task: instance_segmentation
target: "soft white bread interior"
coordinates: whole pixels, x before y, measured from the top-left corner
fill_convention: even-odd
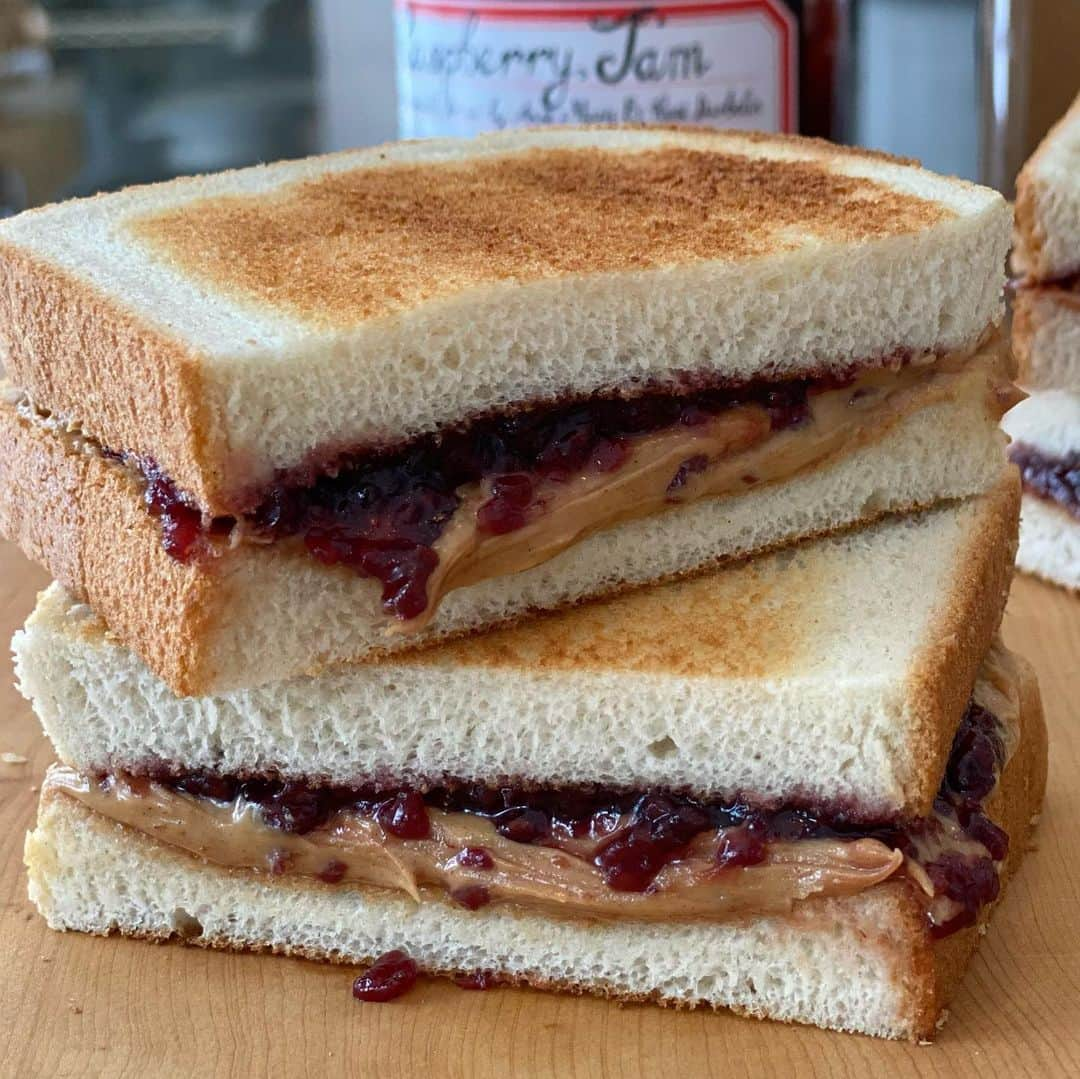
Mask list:
[[[1069,290],[1056,288],[1024,287],[1017,292],[1013,306],[1012,343],[1018,366],[1020,384],[1032,390],[1059,389],[1080,393],[1080,286]]]
[[[1025,494],[1022,499],[1021,529],[1016,561],[1018,570],[1075,591],[1080,591],[1080,521],[1056,503],[1032,494]]]
[[[1059,390],[1050,390],[1032,394],[1007,412],[1001,424],[1012,440],[1032,446],[1042,455],[1049,458],[1063,458],[1072,453],[1080,452],[1080,394]]]
[[[407,646],[418,639],[387,636],[376,583],[340,567],[326,567],[288,544],[240,545],[208,563],[179,563],[163,552],[159,524],[145,512],[140,490],[125,470],[19,417],[14,407],[0,407],[0,529],[81,599],[88,601],[118,638],[135,651],[177,693],[202,695],[258,685]],[[892,425],[879,439],[789,481],[725,499],[707,500],[592,535],[547,562],[517,575],[491,579],[450,593],[426,633],[428,638],[460,634],[600,595],[694,571],[726,559],[874,519],[879,516],[986,491],[998,482],[1004,458],[999,407],[980,376],[971,378],[967,388]]]
[[[92,611],[53,585],[13,643],[19,682],[63,760],[78,768],[137,767],[152,757],[185,769],[278,774],[347,784],[378,776],[420,784],[452,779],[676,788],[701,794],[745,792],[764,799],[806,798],[819,803],[854,803],[885,816],[928,811],[952,739],[1001,615],[1014,553],[1019,498],[1015,470],[1007,469],[994,493],[910,518],[889,519],[865,530],[813,542],[692,579],[630,594],[433,649],[213,697],[179,698],[136,657],[109,637]]]
[[[230,513],[241,495],[321,450],[398,440],[508,404],[711,371],[732,379],[838,367],[903,351],[966,348],[1002,316],[1002,284],[1012,216],[1000,194],[881,155],[790,137],[664,129],[532,129],[463,141],[432,139],[170,182],[28,212],[0,224],[0,339],[11,378],[41,406],[81,426],[109,448],[149,454],[208,510]]]
[[[1069,110],[1049,132],[1021,171],[1017,179],[1016,232],[1013,261],[1015,268],[1036,280],[1052,279],[1080,272],[1080,94]]]
[[[936,943],[929,938],[923,906],[909,881],[889,881],[852,898],[804,901],[791,918],[750,918],[738,924],[589,923],[548,919],[493,906],[472,912],[430,898],[417,903],[395,894],[218,869],[108,821],[57,792],[44,803],[25,849],[32,899],[53,928],[182,940],[208,947],[261,949],[340,962],[363,962],[391,948],[405,948],[425,971],[440,973],[486,970],[538,987],[591,992],[623,999],[652,999],[668,1005],[728,1007],[752,1015],[895,1038],[930,1039],[990,914],[985,907],[979,924]],[[1022,857],[1045,784],[1046,734],[1031,668],[1023,665],[1020,744],[989,804],[990,815],[1010,834],[1010,852],[1002,874],[1007,879]]]

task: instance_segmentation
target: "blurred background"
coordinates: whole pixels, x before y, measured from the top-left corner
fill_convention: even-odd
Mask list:
[[[1080,0],[762,0],[757,4],[704,0],[673,6],[669,0],[530,0],[90,0],[0,0],[0,213],[135,183],[382,141],[398,136],[464,132],[505,125],[582,119],[670,119],[770,129],[796,129],[920,158],[932,168],[991,183],[1010,194],[1017,167],[1080,88]]]

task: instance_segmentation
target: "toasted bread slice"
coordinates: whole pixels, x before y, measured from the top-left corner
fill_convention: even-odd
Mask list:
[[[666,1005],[728,1007],[745,1014],[894,1038],[931,1039],[983,931],[992,908],[984,907],[976,925],[941,940],[931,939],[923,901],[911,880],[894,878],[851,897],[804,900],[791,917],[749,917],[734,924],[599,922],[546,918],[493,905],[473,912],[428,897],[417,903],[389,892],[220,869],[110,821],[58,792],[43,799],[36,829],[27,836],[25,852],[32,899],[53,928],[163,940],[178,939],[205,947],[266,950],[335,962],[362,963],[391,948],[406,948],[425,972],[440,973],[492,971],[508,981],[629,1000],[654,1000]],[[986,807],[1011,838],[1001,875],[1003,882],[1015,871],[1027,848],[1031,826],[1042,802],[1046,773],[1046,734],[1034,673],[1020,660],[1020,741]]]
[[[469,141],[425,140],[155,185],[45,208],[0,223],[0,344],[11,379],[38,404],[114,450],[149,456],[209,514],[233,514],[278,474],[347,450],[394,443],[512,405],[701,377],[727,381],[833,371],[896,354],[967,348],[1002,317],[1003,265],[1012,219],[1001,195],[885,156],[791,137],[660,129],[541,129],[503,133]]]
[[[1034,281],[1048,281],[1069,276],[1080,271],[1080,94],[1069,110],[1050,130],[1021,171],[1017,180],[1014,268]]]
[[[928,812],[953,736],[1002,613],[1015,547],[1019,495],[1015,469],[1005,469],[993,494],[914,517],[884,521],[864,531],[822,540],[718,571],[421,652],[212,697],[179,698],[135,656],[110,638],[93,612],[53,585],[13,644],[20,683],[62,759],[78,768],[139,767],[152,760],[232,773],[268,773],[347,785],[378,777],[424,786],[456,780],[554,785],[605,784],[628,788],[664,787],[706,796],[753,790],[758,797],[847,806],[880,818]]]

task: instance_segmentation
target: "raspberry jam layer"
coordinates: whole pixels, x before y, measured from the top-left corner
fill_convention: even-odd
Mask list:
[[[317,878],[328,885],[355,883],[401,891],[419,900],[424,892],[440,894],[470,911],[500,902],[551,915],[647,920],[723,920],[742,916],[786,913],[806,897],[854,895],[898,874],[907,875],[926,896],[931,931],[942,936],[974,923],[981,908],[996,898],[1009,839],[982,809],[1007,761],[1007,736],[997,718],[973,700],[958,730],[932,815],[911,821],[861,825],[845,817],[786,807],[763,809],[741,799],[711,803],[663,792],[565,788],[532,790],[464,785],[426,790],[328,786],[202,772],[175,774],[160,766],[138,775],[115,773],[86,778],[61,767],[50,772],[48,787],[167,844],[228,867]]]
[[[620,470],[643,437],[667,430],[697,431],[724,414],[752,412],[757,420],[752,439],[808,422],[808,394],[851,381],[845,378],[826,384],[803,379],[683,393],[652,393],[632,398],[600,398],[569,404],[548,405],[479,420],[464,429],[418,439],[395,451],[346,457],[330,473],[306,482],[284,482],[264,492],[256,508],[243,518],[247,532],[265,542],[300,536],[308,552],[321,563],[346,566],[381,583],[385,610],[405,620],[426,610],[428,581],[439,563],[437,544],[464,501],[463,489],[482,484],[484,494],[471,509],[479,533],[496,536],[518,531],[545,510],[541,488],[564,484],[583,474],[603,476]],[[197,555],[205,538],[201,513],[152,462],[143,461],[147,506],[162,522],[164,548],[182,561]],[[677,489],[683,461],[678,461],[665,482]],[[218,528],[231,527],[232,521],[218,521]]]
[[[1055,502],[1075,518],[1080,519],[1080,451],[1073,452],[1062,458],[1047,457],[1030,445],[1022,442],[1015,442],[1009,448],[1009,458],[1020,468],[1024,490],[1040,498]]]

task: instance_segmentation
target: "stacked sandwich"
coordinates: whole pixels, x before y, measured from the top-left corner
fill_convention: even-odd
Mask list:
[[[1009,211],[997,194],[884,157],[795,139],[679,131],[566,129],[400,145],[138,189],[25,214],[0,225],[0,326],[11,382],[0,411],[0,527],[57,578],[14,643],[18,677],[58,752],[26,850],[31,896],[51,925],[365,963],[384,955],[353,988],[362,999],[389,999],[422,971],[741,1011],[894,1037],[928,1037],[1026,840],[1045,777],[1045,731],[1032,672],[996,640],[1016,543],[1019,491],[997,424],[1014,397],[999,326]]]
[[[1074,590],[1080,590],[1080,95],[1068,112],[1048,134],[1017,180],[1016,237],[1012,267],[1020,277],[1014,301],[1013,343],[1020,365],[1020,380],[1032,394],[1006,417],[1005,426],[1014,440],[1009,455],[1021,468],[1024,490],[1021,534],[1017,560],[1018,568]]]

